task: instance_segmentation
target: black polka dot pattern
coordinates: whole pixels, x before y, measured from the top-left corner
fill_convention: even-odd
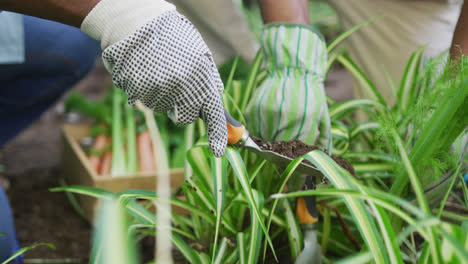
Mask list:
[[[217,158],[223,155],[227,144],[227,130],[221,97],[224,87],[209,49],[199,33],[187,18],[175,11],[169,11],[149,22],[127,38],[106,48],[103,53],[103,60],[111,74],[114,84],[128,94],[129,104],[134,104],[137,99],[156,112],[167,112],[171,118],[176,124],[183,125],[189,124],[201,117],[206,124],[210,147]]]

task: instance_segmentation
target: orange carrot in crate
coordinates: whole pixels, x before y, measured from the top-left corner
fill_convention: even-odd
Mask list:
[[[103,155],[103,152],[107,145],[108,145],[109,141],[108,137],[104,134],[100,134],[95,137],[95,139],[94,143],[90,151],[88,158],[90,164],[95,171],[98,172],[100,164],[101,159]]]
[[[154,164],[153,156],[154,151],[153,153],[151,138],[148,130],[146,130],[138,134],[137,139],[138,154],[139,166],[139,170],[143,172],[154,171],[155,171],[156,167],[156,164]]]
[[[99,175],[110,175],[112,166],[112,151],[106,151],[101,160],[100,165],[98,172]]]

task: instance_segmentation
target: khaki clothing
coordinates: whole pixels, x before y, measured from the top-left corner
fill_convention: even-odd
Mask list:
[[[461,8],[461,2],[456,0],[355,0],[329,0],[328,2],[335,8],[344,30],[375,17],[384,15],[384,17],[352,34],[346,42],[347,48],[351,57],[371,81],[375,84],[377,89],[390,104],[394,104],[397,100],[384,72],[387,71],[398,88],[410,55],[419,48],[426,45],[423,59],[436,57],[450,48],[455,28]],[[354,84],[354,93],[356,98],[369,97],[370,95],[364,94],[359,85]]]
[[[424,55],[425,59],[435,57],[449,49],[462,4],[462,0],[326,0],[336,9],[340,22],[345,30],[355,25],[381,15],[386,16],[352,34],[345,43],[351,57],[391,104],[395,103],[395,97],[386,77],[385,70],[389,73],[394,82],[398,86],[411,54],[423,45],[427,45]],[[200,31],[214,54],[217,65],[237,53],[249,61],[254,58],[258,45],[254,39],[240,10],[235,6],[231,0],[199,0],[195,1],[181,0],[170,0],[175,3],[179,11],[186,14]],[[354,84],[354,95],[359,98],[368,96],[359,89],[359,85]]]
[[[168,0],[176,5],[178,11],[188,17],[202,35],[205,41],[213,53],[216,64],[220,65],[228,59],[236,55],[239,55],[248,62],[252,62],[259,47],[250,30],[247,22],[241,10],[230,0]]]

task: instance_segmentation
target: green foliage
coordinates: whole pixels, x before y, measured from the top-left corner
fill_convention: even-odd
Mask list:
[[[116,199],[104,201],[98,216],[96,230],[94,234],[92,251],[90,258],[90,263],[134,264],[139,263],[136,241],[134,230],[130,228],[130,224],[129,219],[122,206],[120,201]]]
[[[336,149],[334,154],[344,157],[353,164],[357,179],[341,167],[325,153],[315,150],[291,162],[287,168],[278,168],[249,152],[229,147],[224,158],[214,158],[208,148],[204,126],[199,122],[186,128],[187,133],[181,153],[186,152],[186,168],[186,180],[181,188],[186,200],[172,197],[171,204],[189,211],[188,215],[173,214],[172,243],[190,263],[255,263],[292,262],[304,248],[304,238],[294,212],[294,198],[313,195],[320,201],[319,208],[324,215],[316,230],[325,252],[322,261],[332,263],[461,263],[468,258],[468,223],[462,223],[468,216],[460,214],[453,217],[450,225],[444,218],[448,196],[455,190],[461,191],[464,202],[468,201],[466,186],[458,184],[467,163],[453,153],[462,153],[464,147],[458,147],[455,152],[450,147],[468,125],[468,85],[465,58],[454,68],[440,71],[440,61],[429,61],[422,70],[422,49],[418,49],[410,58],[401,82],[394,90],[399,103],[392,106],[379,94],[378,90],[350,58],[332,49],[330,62],[340,63],[360,81],[372,98],[338,102],[329,99],[333,142]],[[154,192],[135,190],[113,193],[99,189],[71,186],[58,188],[53,190],[79,193],[107,200],[119,199],[124,209],[131,217],[131,227],[138,235],[155,235],[156,215],[138,203],[137,198],[153,202],[159,198]],[[229,71],[225,71],[226,88],[224,98],[228,110],[241,121],[250,95],[263,77],[261,67],[263,58],[260,52],[246,75],[240,59],[232,60]],[[315,190],[297,191],[301,179],[294,171],[305,158],[324,174],[324,179],[317,179]],[[358,110],[366,111],[370,119],[365,122],[357,122],[351,117]],[[440,207],[432,208],[434,200],[441,202]],[[338,38],[336,44],[350,34],[349,32]],[[364,23],[352,29],[356,30],[369,23]]]
[[[124,148],[123,125],[122,115],[122,110],[124,99],[123,91],[115,87],[112,92],[112,156],[112,164],[111,175],[116,177],[117,176],[122,176],[127,173],[126,162],[126,158]]]
[[[54,250],[55,250],[55,248],[52,244],[46,243],[37,243],[31,246],[25,247],[16,251],[14,254],[0,264],[6,264],[10,263],[25,253],[37,247],[42,246],[46,246]]]
[[[65,101],[65,111],[69,112],[74,111],[79,112],[85,115],[95,119],[106,124],[110,125],[112,122],[112,117],[111,113],[112,111],[109,104],[105,100],[100,102],[93,102],[89,101],[86,97],[75,92],[71,92]]]

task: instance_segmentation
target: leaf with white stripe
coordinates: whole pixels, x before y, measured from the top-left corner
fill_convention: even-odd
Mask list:
[[[38,243],[31,246],[25,247],[21,249],[18,250],[7,259],[2,262],[1,264],[7,264],[14,260],[28,251],[32,250],[37,247],[42,246],[47,246],[52,249],[55,250],[55,248],[52,244],[46,243]],[[1,232],[0,235],[2,235]]]
[[[338,45],[340,43],[347,38],[352,34],[368,24],[372,23],[378,19],[382,18],[384,16],[379,16],[374,18],[373,18],[354,26],[346,31],[342,33],[336,38],[331,42],[328,44],[327,51],[328,53],[332,53],[332,52]]]
[[[276,260],[277,260],[276,254],[270,237],[261,217],[261,213],[256,204],[253,193],[252,188],[250,184],[246,169],[242,159],[237,151],[231,147],[227,147],[225,154],[230,163],[233,170],[242,186],[244,192],[248,202],[251,210],[251,214],[255,216],[258,220],[264,233],[266,239],[269,245]]]
[[[263,61],[264,56],[260,49],[259,50],[253,62],[248,75],[247,80],[246,80],[244,89],[242,89],[246,92],[243,94],[243,99],[239,107],[242,111],[245,111],[248,101],[252,94],[254,89],[257,82],[257,78],[259,74]]]
[[[263,221],[260,217],[260,221],[254,214],[251,214],[250,235],[250,239],[249,250],[247,258],[247,263],[258,263],[258,258],[260,249],[262,242],[262,237],[261,222]],[[256,205],[259,210],[262,210],[264,203],[264,199],[263,194],[253,189],[252,191]]]
[[[237,246],[239,254],[239,263],[242,264],[247,264],[246,247],[246,238],[244,233],[241,232],[237,234]]]
[[[219,249],[216,250],[217,254],[216,254],[214,259],[213,259],[212,263],[216,264],[220,264],[224,263],[223,260],[226,254],[227,254],[228,244],[228,239],[225,237],[223,237],[223,239],[220,245]]]
[[[333,122],[331,128],[331,135],[333,143],[333,149],[332,151],[333,155],[337,156],[341,156],[348,151],[350,144],[350,140],[349,130],[347,126],[343,124],[341,124],[337,122]]]
[[[410,106],[410,104],[414,103],[414,99],[417,95],[417,87],[418,75],[421,65],[421,60],[425,49],[425,45],[413,53],[410,58],[405,69],[400,85],[400,87],[397,94],[398,98],[398,102],[397,107],[404,111]]]
[[[367,77],[361,70],[349,57],[344,55],[345,56],[340,56],[336,59],[359,81],[363,89],[368,95],[373,97],[372,99],[376,100],[382,105],[386,105],[386,103],[382,96],[377,90],[375,86]]]
[[[210,156],[209,149],[198,143],[196,146],[187,151],[187,155],[186,156],[189,163],[195,175],[206,185],[211,189],[213,188],[213,183],[212,178],[207,176],[211,176],[210,160],[209,158]],[[190,181],[190,178],[187,179]]]
[[[217,158],[211,155],[211,162],[212,172],[214,184],[214,195],[216,210],[216,226],[215,231],[214,250],[217,248],[218,239],[220,226],[225,202],[226,183],[227,175],[227,160],[224,158]],[[213,250],[213,260],[217,251]]]
[[[111,200],[115,198],[115,193],[112,192],[104,189],[91,187],[83,186],[72,185],[70,186],[65,186],[53,188],[49,189],[49,191],[54,192],[66,191],[67,192],[86,195],[89,196],[96,198],[107,200]]]
[[[374,100],[368,99],[354,99],[346,101],[335,103],[331,105],[329,109],[330,119],[333,121],[337,121],[342,119],[350,115],[357,110],[364,110],[368,112],[373,112],[377,109],[381,109],[385,106]]]
[[[294,212],[291,207],[290,203],[287,199],[283,199],[282,205],[285,210],[285,214],[287,223],[288,223],[287,228],[287,232],[289,241],[291,256],[294,261],[300,253],[304,245],[303,244],[304,241],[302,232],[296,216]]]
[[[367,131],[371,131],[379,129],[381,127],[379,123],[375,122],[364,122],[357,125],[352,129],[350,134],[351,140],[355,138],[361,134]]]
[[[201,262],[199,258],[195,253],[194,255],[192,250],[182,238],[176,234],[172,233],[172,242],[173,244],[185,258],[189,263],[193,263],[197,264]]]
[[[386,252],[382,237],[378,231],[372,216],[367,209],[364,203],[360,200],[345,195],[344,198],[346,204],[355,221],[366,244],[374,257],[376,263],[388,263],[388,256]],[[320,151],[316,150],[304,155],[304,158],[308,160],[324,174],[337,189],[348,190],[357,189],[356,182],[354,178],[345,170],[338,165],[327,155]]]

